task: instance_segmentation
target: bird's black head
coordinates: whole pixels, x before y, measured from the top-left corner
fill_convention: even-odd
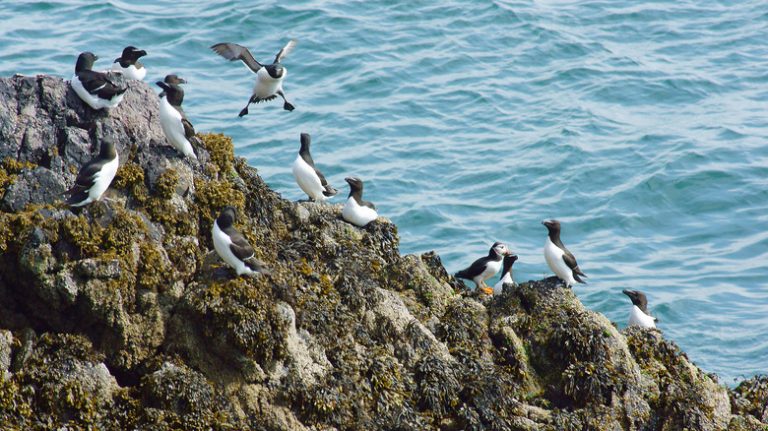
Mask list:
[[[645,294],[639,291],[633,290],[625,290],[621,291],[629,297],[634,305],[638,306],[641,310],[647,314],[647,299]]]
[[[499,242],[495,242],[491,248],[489,252],[489,256],[501,258],[505,256],[512,255],[512,253],[504,243]]]
[[[350,186],[350,197],[357,192],[361,197],[363,190],[363,182],[360,178],[356,177],[348,177],[344,179]]]
[[[550,238],[559,238],[560,233],[561,229],[560,221],[554,219],[548,220],[542,221],[542,223],[548,230]]]
[[[87,70],[91,70],[95,61],[99,59],[96,55],[91,52],[82,52],[78,57],[76,64],[76,72]]]
[[[278,79],[284,76],[285,70],[283,66],[278,63],[266,66],[266,69],[269,75],[274,79]]]
[[[220,214],[216,221],[219,226],[219,228],[223,229],[232,226],[236,220],[236,209],[231,206],[227,206],[222,209]]]
[[[503,273],[506,273],[510,271],[513,265],[517,260],[518,256],[514,254],[509,254],[504,257],[503,264]]]
[[[305,153],[309,153],[311,140],[310,135],[307,133],[301,133],[300,138],[301,145],[300,152],[300,153],[304,154]]]
[[[116,149],[114,143],[111,139],[103,139],[100,145],[100,150],[99,157],[104,159],[111,160],[115,158],[117,154]]]
[[[128,46],[124,48],[121,57],[116,58],[114,62],[119,62],[127,64],[134,64],[136,60],[143,56],[147,55],[146,51],[139,49],[133,46]]]
[[[170,74],[165,76],[164,81],[165,83],[174,85],[182,84],[186,84],[187,82],[185,79],[181,78],[174,74]]]

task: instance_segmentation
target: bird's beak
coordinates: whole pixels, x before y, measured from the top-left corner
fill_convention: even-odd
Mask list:
[[[183,84],[186,84],[188,81],[182,78],[179,78],[179,82]]]
[[[144,50],[142,50],[137,52],[137,54],[141,54],[137,56],[139,57],[148,55],[147,54],[147,52]]]
[[[122,59],[119,57],[115,59],[113,63],[116,63],[120,61]]]
[[[508,250],[506,254],[508,256],[513,256],[516,254],[513,251],[509,250]]]
[[[623,291],[622,289],[622,293],[628,296],[631,296],[631,294],[629,290],[624,289]]]
[[[544,221],[541,221],[541,224],[546,226],[547,225],[547,221],[546,220],[542,220]]]

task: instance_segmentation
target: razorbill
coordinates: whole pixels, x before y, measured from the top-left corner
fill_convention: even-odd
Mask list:
[[[116,58],[112,68],[114,72],[118,72],[131,79],[138,80],[143,80],[146,75],[147,70],[142,63],[138,61],[139,58],[147,55],[146,51],[137,49],[136,47],[128,46],[124,48],[121,57]]]
[[[223,209],[218,217],[214,222],[212,229],[212,238],[215,250],[222,259],[235,270],[238,276],[243,274],[252,275],[265,272],[265,267],[264,263],[255,258],[254,250],[242,234],[235,229],[233,225],[236,219],[236,209],[230,206],[228,206]]]
[[[248,114],[248,108],[251,103],[257,103],[274,99],[279,95],[284,101],[284,109],[290,111],[295,109],[293,105],[287,101],[282,85],[283,81],[287,75],[287,69],[279,62],[295,47],[296,41],[292,39],[279,51],[271,65],[263,65],[257,61],[255,59],[246,47],[233,43],[217,43],[210,48],[223,57],[231,61],[240,60],[257,76],[253,91],[248,103],[239,113],[239,118]]]
[[[505,284],[514,285],[515,283],[512,276],[512,267],[514,263],[518,258],[518,255],[511,254],[503,257],[503,261],[502,268],[502,275],[499,281],[494,285],[493,289],[493,293],[497,295],[501,294],[503,291],[503,287]]]
[[[105,139],[101,144],[98,156],[86,163],[80,170],[76,178],[75,183],[71,189],[65,193],[70,196],[65,203],[73,207],[81,207],[99,199],[108,188],[115,176],[119,165],[119,158],[113,142]]]
[[[654,328],[656,327],[655,323],[657,319],[649,315],[647,308],[647,300],[645,294],[639,291],[633,290],[624,290],[622,291],[625,295],[629,296],[633,304],[630,314],[628,325],[631,326],[639,326],[645,328]]]
[[[187,118],[181,106],[184,98],[184,91],[180,85],[187,82],[176,75],[171,74],[166,76],[164,80],[155,83],[164,90],[159,94],[160,102],[160,120],[161,126],[168,141],[181,153],[185,156],[195,159],[197,159],[192,146],[190,140],[196,141],[195,131],[192,125]]]
[[[541,223],[548,228],[548,236],[544,248],[544,255],[547,263],[551,270],[565,283],[566,287],[570,287],[577,282],[582,283],[586,283],[580,277],[587,277],[580,269],[574,256],[564,245],[560,238],[560,233],[561,229],[560,222],[556,220],[548,220]]]
[[[499,242],[495,242],[490,249],[487,256],[477,259],[468,267],[456,273],[455,277],[471,280],[475,282],[477,288],[487,294],[493,294],[493,289],[487,286],[485,281],[497,273],[501,267],[503,258],[513,254],[504,243]]]
[[[75,74],[71,80],[71,86],[79,97],[90,106],[94,109],[111,108],[115,107],[120,103],[127,88],[121,88],[114,84],[105,73],[97,72],[92,70],[93,64],[99,58],[90,52],[84,52],[79,55],[76,65]]]
[[[342,216],[344,220],[357,226],[363,227],[378,217],[375,205],[362,199],[363,189],[363,181],[356,177],[348,177],[344,179],[350,186],[350,193],[342,211]]]
[[[310,153],[310,135],[303,132],[300,136],[301,147],[295,160],[292,167],[292,171],[298,185],[308,196],[313,201],[321,201],[337,194],[337,190],[330,186],[323,174],[315,167],[314,162]]]

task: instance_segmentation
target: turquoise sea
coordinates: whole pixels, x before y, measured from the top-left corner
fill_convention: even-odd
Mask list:
[[[625,287],[644,291],[666,337],[677,342],[701,368],[720,375],[725,383],[768,370],[768,68],[768,4],[764,1],[386,1],[113,1],[18,1],[0,1],[0,75],[45,73],[70,78],[78,52],[89,50],[102,57],[96,68],[108,68],[126,44],[145,49],[150,84],[173,72],[187,79],[185,110],[198,130],[222,132],[234,137],[237,155],[244,156],[286,199],[304,198],[289,171],[303,131],[312,134],[314,160],[346,197],[345,175],[356,174],[365,180],[367,198],[399,226],[402,252],[415,253],[436,249],[452,273],[484,254],[495,240],[506,241],[520,256],[514,276],[519,282],[550,275],[541,253],[546,231],[539,221],[555,217],[563,222],[563,239],[589,277],[589,284],[574,288],[584,304],[624,326],[631,302],[621,292]],[[269,62],[290,37],[299,42],[284,64],[290,72],[284,88],[296,111],[283,111],[280,102],[251,106],[249,117],[236,117],[248,99],[254,77],[239,63],[229,63],[208,50],[213,43],[227,41],[246,44],[257,58]]]

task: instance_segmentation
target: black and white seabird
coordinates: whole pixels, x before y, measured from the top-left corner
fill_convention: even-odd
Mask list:
[[[279,96],[283,98],[284,102],[284,109],[290,111],[294,111],[294,106],[290,103],[287,100],[282,87],[283,81],[287,75],[287,69],[279,62],[291,51],[297,42],[292,39],[278,52],[272,64],[268,65],[263,65],[257,61],[255,59],[246,47],[233,43],[218,43],[210,47],[216,53],[231,61],[240,60],[257,76],[254,88],[248,103],[239,113],[240,117],[248,114],[248,108],[251,103],[258,103],[262,101],[269,101]]]
[[[350,186],[350,193],[342,211],[342,218],[348,222],[360,227],[362,227],[375,220],[378,216],[375,205],[362,199],[363,191],[363,181],[356,177],[348,177],[344,179]]]
[[[167,139],[177,150],[185,156],[195,159],[197,159],[190,141],[196,141],[195,131],[192,125],[187,118],[181,106],[184,98],[184,91],[180,85],[187,81],[172,74],[165,77],[164,81],[159,81],[155,84],[159,86],[164,90],[159,94],[160,100],[160,123]]]
[[[580,269],[574,256],[564,245],[560,238],[560,233],[561,229],[560,222],[556,220],[548,220],[541,223],[548,228],[548,236],[544,248],[544,255],[548,265],[558,278],[564,281],[567,288],[578,282],[585,283],[580,277],[587,277]]]
[[[236,271],[237,275],[253,275],[266,272],[264,263],[255,258],[254,250],[242,234],[235,229],[233,225],[236,219],[236,209],[230,206],[228,206],[223,209],[218,217],[214,222],[212,229],[212,238],[215,250],[222,259]]]
[[[655,322],[658,320],[648,314],[647,305],[647,300],[645,294],[639,291],[633,290],[624,290],[622,291],[625,295],[629,296],[633,304],[630,314],[628,325],[631,326],[639,326],[645,328],[656,328]]]
[[[310,135],[303,132],[300,136],[301,147],[295,160],[292,167],[292,171],[298,185],[308,196],[313,201],[321,201],[337,194],[337,190],[330,186],[323,174],[316,168],[310,152]]]
[[[127,88],[118,87],[110,80],[107,74],[94,71],[92,69],[94,62],[99,58],[90,52],[84,52],[79,55],[76,65],[75,74],[71,80],[72,87],[78,96],[85,102],[94,109],[111,108],[115,107],[120,103]]]
[[[508,284],[513,286],[515,283],[512,276],[512,267],[514,263],[518,259],[518,255],[510,254],[503,257],[503,261],[502,270],[502,275],[499,281],[494,285],[493,289],[493,293],[497,295],[501,294],[503,291],[503,286]]]
[[[502,265],[502,261],[505,256],[513,255],[512,253],[504,243],[499,242],[495,242],[492,246],[487,256],[477,259],[468,267],[456,273],[455,277],[474,281],[478,289],[487,294],[494,294],[493,289],[487,286],[485,281],[496,274],[500,269]]]
[[[115,176],[119,165],[119,159],[113,141],[104,140],[101,144],[98,156],[86,163],[80,170],[76,178],[75,183],[71,189],[65,193],[70,196],[65,203],[73,207],[80,207],[86,205],[99,199],[108,188]]]
[[[128,46],[124,48],[121,57],[115,59],[112,70],[116,72],[121,73],[128,78],[136,80],[143,80],[146,75],[147,70],[142,63],[138,61],[140,57],[147,55],[146,51],[137,48],[133,46]]]

